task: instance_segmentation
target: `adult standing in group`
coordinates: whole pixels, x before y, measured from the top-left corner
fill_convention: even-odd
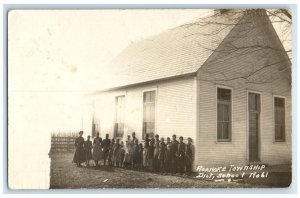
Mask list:
[[[178,172],[182,174],[183,172],[184,174],[184,166],[185,154],[185,150],[186,146],[184,142],[183,143],[183,138],[184,137],[180,136],[179,141],[177,155],[177,160]]]
[[[192,171],[192,165],[194,158],[194,147],[192,143],[192,140],[189,136],[188,141],[187,145],[186,143],[185,154],[185,165],[187,174],[190,175]]]
[[[104,140],[102,141],[103,155],[104,165],[106,165],[106,160],[108,159],[110,146],[111,142],[109,138],[109,134],[106,134],[106,136]]]
[[[136,133],[134,132],[132,132],[132,136],[131,145],[133,146],[135,143],[137,139],[138,142],[138,139],[136,137]]]
[[[76,148],[75,153],[73,158],[73,162],[79,167],[81,166],[81,163],[85,162],[86,157],[85,159],[84,143],[84,138],[82,137],[83,133],[83,131],[80,131],[79,133],[79,137],[76,138],[75,142],[75,146]]]
[[[176,136],[175,133],[172,137],[171,146],[171,151],[170,156],[171,154],[170,158],[171,156],[171,164],[172,168],[171,168],[172,173],[176,173],[177,169],[177,156],[178,146],[179,142],[176,140]]]
[[[103,156],[103,154],[101,146],[102,139],[99,137],[99,133],[97,133],[95,139],[94,137],[93,146],[93,158],[95,162],[95,166],[98,166],[99,164],[99,160],[101,160]]]

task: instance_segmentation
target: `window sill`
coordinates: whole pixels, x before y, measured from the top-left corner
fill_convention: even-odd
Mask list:
[[[215,141],[216,144],[231,144],[233,142],[231,141]]]
[[[277,140],[273,141],[273,143],[286,143],[286,141],[284,140]]]

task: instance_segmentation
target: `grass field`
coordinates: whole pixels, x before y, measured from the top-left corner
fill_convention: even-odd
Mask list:
[[[103,188],[248,188],[257,187],[261,188],[266,187],[285,187],[289,186],[291,178],[291,171],[278,172],[280,171],[270,172],[268,178],[258,180],[246,179],[236,182],[230,182],[226,181],[218,182],[204,180],[191,176],[191,177],[176,175],[165,175],[138,171],[112,167],[103,167],[95,168],[94,166],[88,167],[77,167],[72,162],[73,153],[55,153],[50,155],[51,159],[51,170],[50,189],[67,189],[90,188],[94,189]],[[90,164],[93,164],[92,160]]]

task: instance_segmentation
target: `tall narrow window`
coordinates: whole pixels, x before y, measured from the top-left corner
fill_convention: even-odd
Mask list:
[[[116,104],[115,102],[116,107],[115,118],[114,137],[123,137],[124,133],[124,123],[125,105],[125,96],[117,96],[116,99]]]
[[[275,123],[275,141],[285,141],[285,100],[284,98],[274,97],[274,105]]]
[[[143,111],[143,137],[145,137],[145,134],[149,134],[149,137],[153,137],[155,132],[155,91],[147,91],[149,92],[144,92],[143,97],[144,110]]]
[[[231,90],[227,89],[219,88],[217,90],[217,140],[220,141],[231,141]]]

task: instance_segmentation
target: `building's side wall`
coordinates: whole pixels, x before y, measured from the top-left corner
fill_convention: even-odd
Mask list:
[[[113,136],[115,113],[115,96],[125,95],[125,132],[124,136],[129,135],[135,130],[138,139],[142,139],[143,111],[143,91],[156,90],[156,133],[165,138],[170,137],[175,133],[178,137],[182,135],[185,139],[188,137],[195,139],[196,123],[196,100],[195,81],[193,77],[189,77],[187,78],[183,78],[171,80],[128,88],[115,91],[111,91],[95,95],[93,99],[95,102],[95,115],[99,123],[101,136],[104,137],[105,133],[109,133],[111,138]]]
[[[254,22],[248,23],[246,18],[240,25],[236,26],[216,51],[210,58],[200,69],[197,76],[198,102],[197,144],[195,164],[202,165],[214,165],[243,164],[248,163],[248,122],[247,95],[249,91],[258,92],[261,96],[261,106],[259,140],[259,156],[262,163],[272,164],[291,163],[291,89],[289,61],[283,51],[273,49],[280,49],[280,44],[269,22],[252,15]],[[217,86],[224,86],[232,89],[232,142],[217,142]],[[281,96],[285,97],[286,105],[285,117],[286,129],[286,138],[285,142],[275,142],[273,99],[274,96]],[[271,46],[267,48],[246,47],[255,45],[257,43]],[[235,48],[229,51],[230,44],[234,44]]]

